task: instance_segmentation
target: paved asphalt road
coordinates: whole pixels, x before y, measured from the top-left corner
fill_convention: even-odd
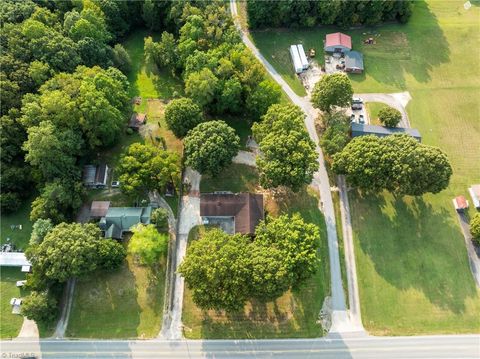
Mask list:
[[[238,359],[255,358],[314,359],[369,359],[384,358],[393,359],[400,358],[405,359],[409,358],[438,359],[444,358],[455,359],[478,359],[480,355],[480,336],[465,336],[389,337],[361,337],[346,339],[338,338],[274,340],[241,340],[237,341],[223,340],[194,341],[190,340],[172,341],[91,341],[45,340],[34,342],[16,340],[0,342],[2,358],[18,358],[20,354],[36,356],[38,358],[59,358],[63,359],[78,358],[193,358]]]

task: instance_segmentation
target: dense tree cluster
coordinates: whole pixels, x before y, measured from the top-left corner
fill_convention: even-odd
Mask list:
[[[393,193],[403,195],[421,195],[425,193],[438,193],[447,187],[452,173],[452,169],[447,157],[439,148],[426,145],[420,143],[412,137],[407,135],[393,135],[382,138],[370,135],[355,138],[340,152],[333,156],[332,168],[336,173],[346,175],[347,180],[350,184],[363,190],[377,192],[385,189]]]
[[[176,27],[179,36],[164,31],[159,42],[155,42],[150,38],[145,39],[145,49],[146,57],[161,67],[166,67],[173,70],[179,69],[185,82],[185,93],[206,111],[215,114],[222,114],[226,113],[237,114],[244,113],[246,107],[251,121],[257,121],[266,111],[271,104],[279,102],[281,92],[278,86],[271,81],[266,79],[266,73],[262,66],[242,43],[225,4],[221,2],[196,2],[195,5],[187,4],[182,7],[179,3],[171,7],[170,13],[178,16]]]
[[[58,310],[57,306],[57,302],[54,296],[51,295],[48,290],[40,291],[33,291],[27,296],[26,296],[22,302],[21,311],[22,315],[26,316],[28,319],[33,320],[39,323],[49,323],[55,319]]]
[[[114,240],[102,238],[100,230],[96,224],[61,223],[53,228],[47,233],[42,242],[34,246],[30,246],[26,252],[26,256],[32,264],[34,273],[49,282],[64,282],[73,277],[82,277],[98,269],[112,269],[118,267],[124,260],[126,253],[122,245]]]
[[[0,67],[0,89],[2,96],[2,105],[0,109],[2,186],[1,209],[6,213],[17,209],[23,199],[30,196],[33,178],[43,187],[43,182],[66,177],[77,177],[78,169],[74,168],[77,156],[84,154],[84,150],[112,144],[117,136],[125,108],[120,97],[127,93],[119,87],[126,87],[126,79],[119,77],[112,68],[100,75],[98,69],[90,70],[84,68],[68,79],[70,73],[80,65],[108,67],[115,66],[127,72],[130,62],[128,54],[119,43],[112,48],[112,42],[119,36],[125,35],[143,4],[135,2],[120,2],[109,0],[61,1],[23,1],[5,0],[0,3],[0,17],[2,25]],[[44,85],[52,77],[57,78],[48,85]],[[110,86],[118,80],[122,83],[117,86]],[[29,163],[33,166],[34,172],[31,176]],[[39,164],[45,161],[45,169]],[[40,90],[40,95],[31,95]]]
[[[298,0],[286,1],[262,0],[247,0],[247,12],[249,25],[251,29],[270,27],[312,27],[320,25],[334,25],[345,27],[364,25],[370,26],[379,24],[388,21],[398,21],[402,23],[407,22],[412,12],[413,1],[392,0],[382,1],[370,0],[366,1],[362,0],[318,1],[302,1]]]
[[[397,110],[391,107],[386,106],[381,109],[378,114],[379,119],[384,126],[389,127],[396,127],[399,123],[401,121],[402,117],[401,113]]]
[[[304,113],[299,107],[292,105],[283,105],[275,104],[270,107],[260,122],[254,124],[252,128],[255,139],[259,142],[259,146],[262,153],[257,159],[257,164],[260,174],[260,184],[266,188],[274,188],[280,186],[286,186],[295,191],[299,190],[302,186],[311,182],[314,172],[318,169],[317,154],[315,150],[315,145],[305,129],[303,121]]]
[[[263,301],[270,301],[277,298],[290,288],[299,286],[315,273],[318,263],[319,230],[315,225],[304,222],[298,213],[291,216],[285,215],[275,218],[269,218],[258,225],[254,241],[242,234],[229,235],[218,229],[209,230],[199,239],[192,242],[187,250],[186,256],[180,267],[180,271],[192,293],[193,300],[200,308],[231,311],[242,310],[247,300],[253,298]]]
[[[184,141],[184,148],[185,164],[203,174],[217,175],[221,170],[231,164],[233,158],[238,152],[240,148],[240,139],[236,134],[234,129],[229,126],[223,121],[209,121],[200,124],[188,133]]]
[[[335,107],[345,107],[351,104],[353,92],[353,88],[350,80],[346,74],[342,73],[335,73],[333,74],[323,76],[315,85],[312,94],[311,99],[313,106],[321,110],[321,111],[330,112]]]

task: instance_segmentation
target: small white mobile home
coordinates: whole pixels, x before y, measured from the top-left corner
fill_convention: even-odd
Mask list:
[[[301,63],[300,57],[297,46],[295,45],[291,45],[290,48],[290,53],[291,55],[294,68],[294,69],[297,74],[302,72],[303,70],[302,61]]]
[[[298,44],[300,45],[297,45],[298,50],[300,59],[302,64],[303,70],[307,70],[309,66],[309,65],[304,49],[302,44]]]

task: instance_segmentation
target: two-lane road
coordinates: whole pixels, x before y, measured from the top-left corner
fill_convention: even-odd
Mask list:
[[[20,354],[36,356],[38,358],[57,358],[61,359],[82,358],[170,358],[204,358],[227,359],[265,358],[304,359],[367,359],[385,358],[394,359],[400,358],[404,359],[409,358],[439,359],[443,358],[456,359],[478,359],[480,355],[480,336],[466,335],[460,336],[387,337],[360,337],[344,338],[338,337],[314,339],[262,340],[190,340],[169,341],[165,340],[135,341],[126,341],[45,340],[34,342],[14,340],[1,342],[1,358],[18,358]]]

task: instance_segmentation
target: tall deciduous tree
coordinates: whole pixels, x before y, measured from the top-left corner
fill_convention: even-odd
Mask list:
[[[213,101],[216,90],[217,92],[218,79],[212,72],[209,68],[205,68],[198,72],[195,72],[189,75],[185,82],[185,93],[201,106],[204,107],[208,105]]]
[[[148,265],[152,265],[159,261],[160,257],[166,254],[168,247],[168,234],[163,233],[159,233],[154,224],[146,226],[140,223],[130,229],[133,233],[128,245],[128,252],[132,254],[138,259],[141,264]]]
[[[267,111],[270,106],[274,104],[279,102],[281,97],[281,89],[279,85],[274,82],[270,80],[265,80],[260,82],[257,87],[250,92],[247,98],[246,102],[247,110],[251,117],[252,121],[258,121]]]
[[[240,235],[229,235],[219,229],[212,229],[207,232],[199,239],[192,242],[187,249],[187,253],[179,269],[192,293],[193,300],[200,308],[233,311],[241,310],[250,295],[250,253],[247,237]]]
[[[260,183],[267,188],[274,188],[280,186],[286,186],[295,191],[299,189],[304,185],[310,183],[313,177],[313,173],[318,169],[317,154],[315,150],[315,145],[304,128],[303,121],[304,114],[297,106],[289,105],[272,105],[261,122],[253,125],[253,133],[259,144],[262,155],[257,157],[257,164],[260,174]]]
[[[199,106],[189,98],[179,98],[171,101],[165,108],[165,120],[169,128],[177,137],[182,138],[186,136],[188,132],[199,124],[204,121],[202,112]]]
[[[230,127],[223,121],[210,121],[199,124],[185,136],[184,144],[185,164],[193,168],[201,173],[207,173],[213,175],[217,175],[222,169],[231,164],[233,157],[237,154],[240,147],[240,139],[236,134],[234,129]]]
[[[345,107],[351,104],[353,92],[353,88],[350,80],[346,74],[340,73],[331,74],[323,76],[315,85],[313,90],[311,99],[313,106],[323,111],[330,112],[334,106]]]
[[[73,277],[82,277],[92,272],[98,268],[111,269],[119,266],[123,261],[126,255],[125,250],[121,244],[113,240],[102,238],[99,228],[95,224],[61,223],[49,231],[41,243],[26,254],[32,264],[34,272],[40,273],[48,279],[53,281],[64,282]]]
[[[332,168],[336,173],[346,175],[348,182],[352,185],[364,190],[377,192],[386,189],[394,193],[402,195],[421,195],[425,193],[437,193],[444,189],[448,186],[453,171],[446,155],[438,148],[422,144],[407,135],[394,135],[383,138],[372,136],[364,136],[355,138],[340,152],[335,155]]]
[[[126,152],[121,159],[118,168],[120,175],[119,179],[121,184],[121,190],[130,195],[139,196],[144,194],[148,191],[155,191],[153,190],[163,191],[168,183],[176,183],[180,175],[179,158],[177,154],[173,152],[164,150],[149,144],[134,143],[130,145]]]

